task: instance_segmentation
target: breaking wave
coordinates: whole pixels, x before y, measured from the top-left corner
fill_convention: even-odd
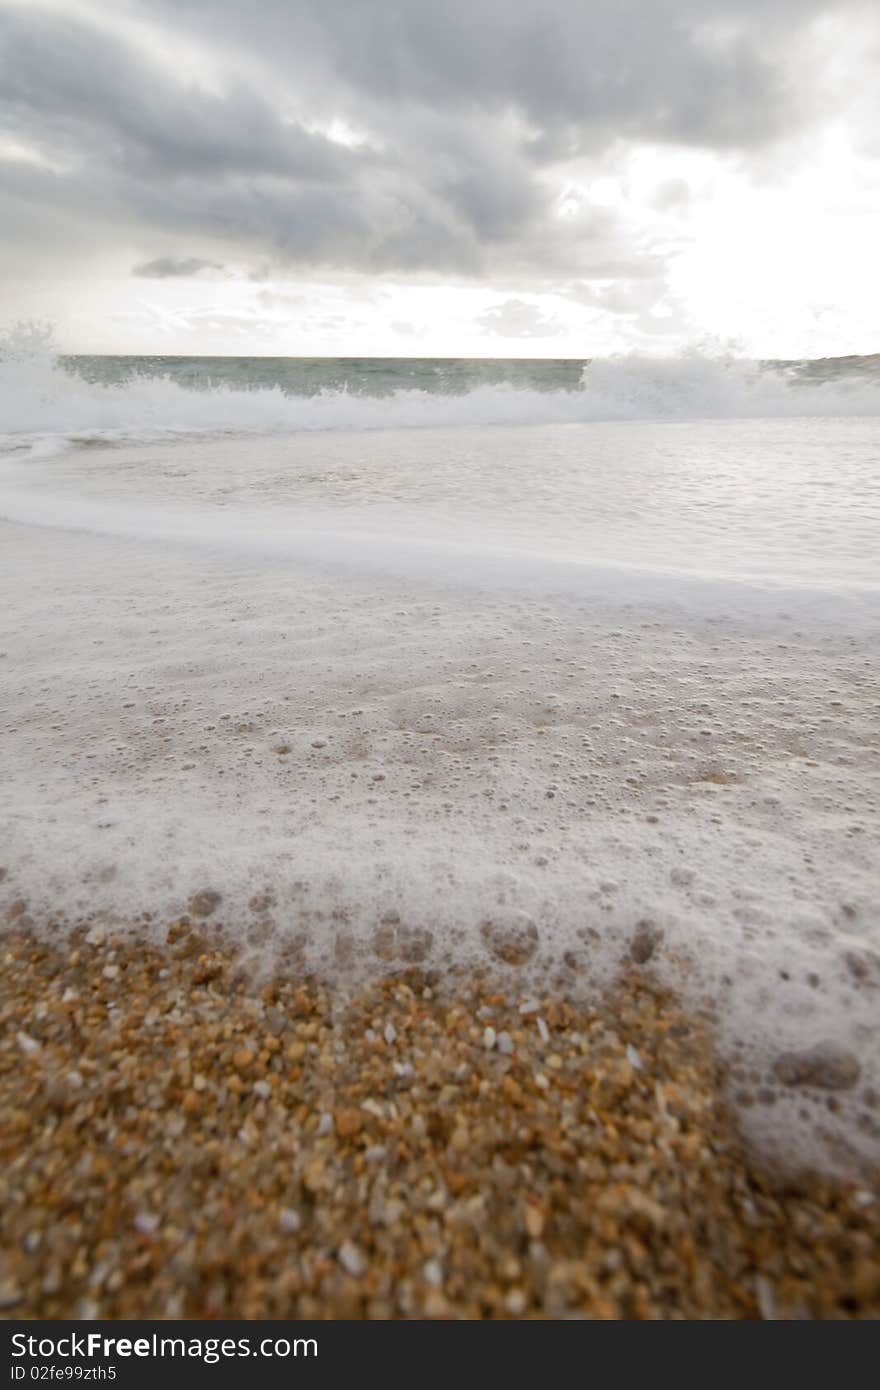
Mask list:
[[[265,381],[250,387],[208,385],[195,389],[174,379],[169,358],[151,374],[141,371],[121,381],[86,380],[55,348],[49,328],[21,324],[0,338],[0,446],[4,451],[48,453],[71,446],[146,442],[196,434],[287,434],[305,431],[351,431],[579,423],[648,419],[679,420],[822,416],[875,416],[880,414],[880,374],[805,371],[811,364],[760,364],[740,358],[693,350],[678,358],[652,359],[628,354],[587,363],[577,389],[534,389],[511,382],[478,385],[460,394],[404,386],[386,395],[368,395],[329,385],[311,394],[299,394]]]

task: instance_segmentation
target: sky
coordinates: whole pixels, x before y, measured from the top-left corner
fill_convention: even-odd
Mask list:
[[[52,322],[61,349],[82,352],[582,357],[625,351],[664,355],[707,346],[766,358],[880,352],[880,4],[872,0],[368,0],[0,0],[0,328],[23,320]]]

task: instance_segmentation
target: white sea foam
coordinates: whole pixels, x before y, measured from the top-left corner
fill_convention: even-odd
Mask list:
[[[0,656],[0,731],[6,796],[0,809],[0,909],[22,896],[34,921],[100,914],[129,923],[148,911],[157,927],[203,888],[222,895],[215,914],[254,951],[292,950],[294,962],[341,975],[423,960],[439,968],[489,960],[525,998],[542,979],[578,993],[603,987],[641,941],[642,966],[716,1014],[745,1120],[757,1142],[791,1160],[848,1170],[880,1159],[878,768],[877,426],[873,420],[542,425],[195,439],[7,458],[0,477],[0,561],[7,600]],[[788,1084],[773,1072],[779,1056],[830,1044],[858,1060],[859,1081],[842,1091]],[[513,937],[526,964],[509,963]]]
[[[0,448],[46,456],[68,446],[158,441],[179,435],[319,431],[345,431],[655,419],[680,420],[836,416],[877,416],[880,412],[880,381],[873,377],[831,377],[807,382],[735,357],[695,353],[662,361],[627,354],[589,364],[580,390],[528,390],[504,384],[478,387],[459,395],[405,388],[380,398],[329,388],[310,396],[285,394],[278,386],[251,390],[221,387],[190,391],[171,378],[143,375],[115,385],[86,381],[60,363],[48,332],[20,327],[0,339]]]

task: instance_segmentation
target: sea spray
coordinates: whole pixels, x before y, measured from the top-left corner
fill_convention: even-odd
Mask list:
[[[49,438],[70,445],[149,441],[180,435],[429,428],[652,419],[683,420],[815,416],[875,416],[880,414],[880,376],[857,371],[803,377],[789,367],[779,369],[722,354],[693,352],[678,358],[650,359],[630,354],[591,362],[572,373],[571,364],[557,364],[565,388],[553,389],[553,372],[533,370],[541,384],[523,385],[523,364],[509,365],[510,380],[504,380],[504,364],[496,364],[493,383],[468,386],[475,373],[461,377],[462,389],[451,390],[442,374],[419,368],[418,359],[402,359],[397,366],[385,364],[380,393],[369,394],[369,376],[356,391],[337,384],[340,364],[329,358],[324,383],[308,358],[298,375],[295,359],[283,359],[274,375],[261,358],[242,363],[236,386],[213,384],[217,370],[212,359],[188,359],[185,372],[174,358],[113,360],[102,372],[101,359],[91,358],[86,376],[77,367],[77,360],[60,358],[48,326],[20,325],[0,339],[0,451],[39,449]]]

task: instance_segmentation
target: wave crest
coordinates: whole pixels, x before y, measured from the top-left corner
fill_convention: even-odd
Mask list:
[[[121,383],[88,382],[60,358],[49,325],[20,323],[0,338],[0,412],[2,448],[45,453],[72,445],[149,441],[193,434],[284,434],[311,431],[476,427],[656,419],[669,420],[819,416],[880,415],[880,380],[876,376],[805,373],[795,364],[771,366],[695,350],[676,358],[656,359],[627,355],[595,360],[585,368],[579,389],[539,390],[508,384],[481,385],[458,395],[404,387],[389,395],[373,396],[326,388],[313,395],[287,393],[278,385],[247,388],[214,385],[195,390],[167,374],[139,374]]]

